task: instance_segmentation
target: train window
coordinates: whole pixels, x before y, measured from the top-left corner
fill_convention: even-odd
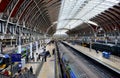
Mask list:
[[[0,21],[0,33],[2,33],[2,23]]]
[[[4,58],[2,57],[0,57],[0,64],[1,66],[4,62]]]
[[[3,58],[1,56],[0,59],[0,65],[3,61]]]

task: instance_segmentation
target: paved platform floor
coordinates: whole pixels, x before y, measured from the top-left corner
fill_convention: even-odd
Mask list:
[[[63,42],[69,45],[77,50],[90,57],[102,63],[103,64],[104,64],[109,67],[112,68],[113,68],[114,71],[114,69],[120,73],[120,57],[119,57],[112,55],[111,55],[110,59],[105,59],[107,58],[102,57],[102,52],[96,53],[96,51],[92,49],[91,48],[91,52],[89,48],[78,45],[77,44],[73,45],[67,42]]]
[[[55,69],[55,65],[53,64],[55,64],[55,60],[54,55],[52,55],[52,51],[55,46],[52,44],[48,45],[46,48],[46,50],[49,50],[51,55],[51,57],[49,57],[47,58],[47,62],[44,62],[43,66],[38,77],[39,78],[55,78],[55,71],[54,73]]]
[[[55,60],[54,55],[52,55],[52,51],[55,46],[53,45],[55,44],[51,44],[46,46],[46,51],[49,50],[51,55],[51,57],[47,57],[47,62],[43,62],[42,67],[41,66],[42,61],[41,60],[37,61],[32,61],[26,64],[25,67],[30,68],[31,65],[33,68],[33,73],[36,74],[37,74],[37,78],[54,78],[55,76],[55,71],[54,73],[55,67],[54,68]],[[38,56],[37,57],[36,52],[34,54],[36,60]],[[40,49],[39,49],[38,52],[42,50]]]

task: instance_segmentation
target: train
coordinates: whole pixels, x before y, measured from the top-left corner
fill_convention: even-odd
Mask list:
[[[10,55],[13,53],[18,53],[18,49],[13,49],[12,52],[11,52],[8,54],[0,54],[0,71],[1,71],[9,66],[11,64],[10,60],[11,62]],[[21,58],[25,58],[27,61],[26,56],[27,58],[30,54],[30,46],[28,45],[21,48]],[[35,51],[36,49],[36,47],[35,42],[32,46],[32,50]],[[41,44],[38,44],[38,48],[40,45]]]
[[[102,51],[108,52],[113,55],[118,56],[120,57],[120,45],[118,45],[120,44],[116,45],[112,43],[108,43],[106,44],[105,42],[97,41],[98,42],[93,42],[91,43],[92,47],[92,49],[98,50],[102,52],[104,52]],[[70,42],[73,43],[74,41],[74,44],[82,45],[82,46],[90,48],[90,43],[88,42],[76,40]]]
[[[69,64],[69,61],[65,59],[67,58],[63,57],[61,58],[62,64],[62,65],[64,72],[64,78],[77,78],[75,73],[74,72],[71,68]]]
[[[11,53],[7,54],[0,54],[0,71],[1,71],[6,68],[11,64],[11,56],[10,58],[11,54]],[[21,51],[21,58],[23,58],[29,55],[29,48],[22,48]],[[19,51],[17,50],[16,50],[12,53],[17,53]]]
[[[10,56],[8,54],[2,55],[4,54],[0,54],[0,71],[1,71],[6,68],[10,65]]]
[[[108,52],[109,52],[114,55],[119,56],[120,56],[120,46],[119,45],[109,44],[101,43],[97,42],[92,44],[92,48],[103,52],[103,51]]]

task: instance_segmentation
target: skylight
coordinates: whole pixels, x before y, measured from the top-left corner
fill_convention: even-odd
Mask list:
[[[89,23],[93,24],[92,20],[91,22],[88,20],[95,16],[108,9],[109,8],[110,8],[115,5],[119,3],[120,1],[120,0],[62,0],[62,4],[60,10],[58,21],[59,21],[57,24],[57,29],[64,28],[66,28],[71,29],[77,27],[75,26],[80,26],[81,24],[86,22]],[[98,26],[97,25],[97,24],[94,23],[94,25]],[[71,19],[69,20],[64,20],[66,19]]]

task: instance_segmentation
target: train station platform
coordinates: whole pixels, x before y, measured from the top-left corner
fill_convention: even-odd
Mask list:
[[[36,61],[32,62],[34,61],[31,61],[25,65],[25,67],[30,68],[32,65],[33,70],[33,74],[35,74],[37,78],[54,78],[55,76],[55,71],[54,73],[55,67],[54,63],[55,65],[55,59],[53,54],[52,56],[52,51],[55,46],[53,45],[55,44],[50,44],[46,46],[46,51],[48,51],[48,49],[51,55],[51,57],[47,57],[47,61],[45,62],[43,61],[42,63],[42,60]],[[35,59],[36,59],[38,58],[35,58],[39,56],[35,55],[37,53],[34,53]],[[41,51],[41,49],[37,50],[40,51]]]
[[[119,57],[112,55],[111,55],[109,59],[107,59],[103,57],[102,56],[102,52],[96,53],[97,52],[93,49],[90,50],[89,48],[81,46],[76,44],[74,45],[70,43],[66,42],[63,42],[66,44],[80,52],[93,59],[97,61],[107,67],[120,74],[120,59],[119,61],[120,58],[120,57]]]

